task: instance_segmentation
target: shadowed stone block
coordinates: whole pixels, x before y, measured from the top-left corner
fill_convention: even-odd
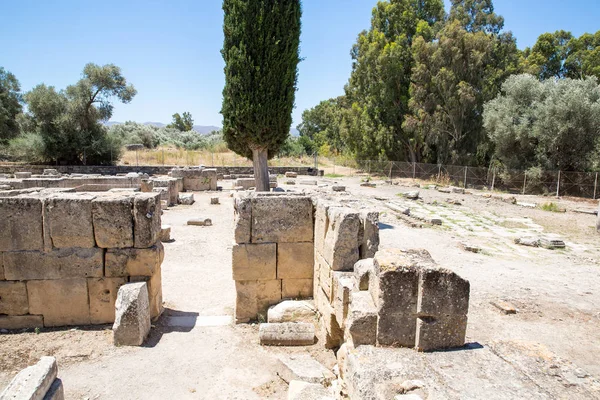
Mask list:
[[[361,223],[360,236],[360,259],[372,258],[378,250],[380,241],[379,238],[379,211],[361,211],[360,216]]]
[[[267,243],[265,244],[244,244],[234,245],[232,251],[232,258],[233,280],[274,280],[277,276],[277,245],[274,243]]]
[[[287,299],[303,299],[312,297],[313,293],[313,279],[282,279],[282,298]]]
[[[235,281],[237,296],[236,295],[235,317],[236,323],[244,323],[257,319],[260,315],[266,319],[268,307],[281,302],[281,280],[276,280],[258,281]]]
[[[82,279],[43,280],[37,281],[28,281],[27,286],[30,314],[43,315],[45,327],[76,325],[90,325],[90,310],[88,300],[88,294],[87,279]]]
[[[119,288],[119,287],[128,282],[126,278],[88,278],[88,284],[90,311],[90,322],[93,324],[103,324],[115,322],[115,304]]]
[[[328,369],[310,355],[311,354],[304,353],[302,354],[295,354],[287,355],[283,354],[278,356],[277,373],[285,382],[289,383],[296,380],[313,383],[317,383],[329,386],[336,377],[333,372]]]
[[[366,291],[352,292],[352,300],[349,306],[348,314],[346,322],[346,339],[351,341],[354,347],[362,345],[375,345],[377,337],[377,311],[370,294]]]
[[[235,237],[235,242],[239,244],[250,243],[251,241],[251,199],[247,197],[236,197],[234,201],[235,217],[235,229],[234,233]]]
[[[97,246],[103,248],[122,248],[133,247],[134,243],[133,236],[133,198],[130,196],[112,196],[108,197],[100,196],[92,201],[92,209],[94,233]]]
[[[3,281],[0,284],[0,314],[11,315],[23,315],[28,314],[29,307],[28,304],[27,291],[25,282]]]
[[[116,315],[113,327],[113,341],[116,346],[141,346],[149,333],[151,325],[151,321],[147,285],[142,281],[137,283],[131,283],[121,286],[118,292],[116,303]]]
[[[328,226],[323,247],[323,256],[334,271],[351,271],[354,265],[359,259],[359,238],[360,230],[362,225],[357,212],[347,208],[337,207],[331,207],[328,211],[329,226]]]
[[[441,315],[438,317],[420,317],[417,321],[417,331],[415,348],[420,351],[429,351],[450,348],[462,347],[465,343],[465,339],[467,324],[467,315]]]
[[[369,286],[369,280],[371,275],[374,275],[374,258],[369,258],[367,259],[359,260],[354,266],[354,272],[356,277],[359,290],[364,291],[368,290]]]
[[[160,195],[155,193],[140,193],[135,195],[134,200],[133,218],[134,220],[134,246],[137,248],[147,248],[152,246],[157,242],[161,227],[160,206]]]
[[[352,272],[342,272],[337,271],[333,272],[332,305],[334,309],[337,321],[342,329],[344,329],[346,319],[348,312],[348,305],[349,307],[351,293],[355,290],[356,286],[354,275]]]
[[[0,251],[43,250],[44,246],[43,239],[42,214],[42,201],[37,198],[0,198]]]
[[[252,198],[252,243],[261,243],[313,242],[313,208],[311,199],[307,197],[293,196],[262,196]]]
[[[143,276],[152,276],[160,266],[164,258],[164,246],[159,240],[154,246],[142,249],[133,248],[123,249],[108,249],[105,258],[105,276],[110,277]]]
[[[311,241],[306,243],[280,243],[277,247],[277,279],[312,279],[314,267],[314,245]]]
[[[305,346],[314,344],[315,332],[314,324],[310,323],[262,323],[259,328],[260,345],[281,346]]]
[[[130,282],[146,282],[148,286],[148,292],[150,308],[151,318],[154,320],[161,315],[164,310],[163,304],[162,293],[162,279],[161,268],[159,267],[151,277],[147,276],[130,276]]]
[[[92,201],[95,196],[83,194],[58,194],[45,199],[45,205],[44,228],[48,230],[49,236],[52,242],[52,246],[56,248],[68,248],[72,247],[87,248],[91,248],[95,246],[94,232],[92,221]]]

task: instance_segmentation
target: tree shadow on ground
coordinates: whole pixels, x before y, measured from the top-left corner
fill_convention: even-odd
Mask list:
[[[379,229],[382,230],[391,229],[395,229],[395,226],[379,222],[378,225],[379,225]]]

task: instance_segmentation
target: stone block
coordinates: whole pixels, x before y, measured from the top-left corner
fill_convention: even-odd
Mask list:
[[[332,299],[331,303],[334,309],[337,320],[342,330],[344,328],[349,306],[351,293],[355,290],[356,286],[354,275],[352,272],[336,272],[338,271],[332,273],[333,277]]]
[[[42,201],[38,198],[0,198],[0,251],[13,251],[44,250],[42,216]]]
[[[341,185],[333,185],[332,187],[332,191],[335,192],[345,192],[346,188],[345,186]]]
[[[187,221],[187,225],[196,226],[212,226],[212,223],[211,219],[202,217],[198,218],[194,218]]]
[[[90,311],[90,320],[91,324],[100,324],[113,323],[115,319],[115,304],[119,288],[119,287],[128,282],[126,278],[88,278],[88,284]]]
[[[232,258],[233,280],[273,280],[277,278],[277,245],[274,243],[265,243],[263,244],[238,244],[233,246],[232,253]]]
[[[298,174],[295,172],[289,171],[285,173],[285,177],[288,178],[297,178]]]
[[[220,204],[219,197],[213,197],[211,198],[211,202],[210,204],[212,205],[216,205]]]
[[[320,315],[321,326],[325,327],[326,335],[325,342],[324,344],[327,349],[338,347],[343,343],[343,332],[336,318],[334,310],[322,289],[314,293],[315,304]]]
[[[268,309],[268,323],[294,322],[314,322],[316,317],[316,311],[313,305],[307,301],[302,301],[286,300]]]
[[[8,316],[0,315],[0,329],[5,329],[9,330],[18,329],[24,329],[41,328],[44,326],[43,319],[42,315],[32,315],[12,316]]]
[[[234,208],[235,212],[234,216],[235,222],[234,234],[236,244],[251,243],[251,226],[252,222],[251,209],[251,199],[247,197],[236,197],[234,201]]]
[[[32,173],[30,172],[15,172],[14,174],[16,179],[27,179],[32,177]]]
[[[4,272],[7,280],[47,280],[86,277],[102,277],[104,264],[104,250],[97,248],[67,248],[63,249],[56,249],[46,253],[36,251],[10,252],[4,253]]]
[[[325,294],[330,303],[333,298],[333,272],[328,263],[318,254],[316,257],[316,262],[319,266],[319,284],[321,289]]]
[[[24,282],[6,281],[2,281],[0,284],[0,314],[9,315],[23,315],[28,314],[29,307],[28,302],[26,285]]]
[[[236,180],[235,185],[237,187],[242,187],[244,191],[254,187],[255,187],[255,179],[253,178],[240,178]]]
[[[159,237],[159,240],[162,242],[170,242],[171,240],[171,226],[169,225],[162,225]]]
[[[282,354],[277,357],[278,361],[276,366],[279,377],[288,383],[296,380],[330,386],[332,381],[336,378],[335,374],[320,363],[307,353],[299,354]]]
[[[100,196],[92,201],[92,210],[94,234],[97,246],[103,248],[124,248],[133,247],[134,243],[133,236],[133,200],[131,196]]]
[[[358,212],[351,209],[339,207],[331,207],[328,211],[329,226],[328,227],[323,247],[323,257],[329,264],[334,271],[351,271],[354,265],[359,259],[359,235],[361,227],[361,223]]]
[[[90,310],[89,306],[87,280],[83,278],[71,278],[73,279],[29,281],[27,283],[27,287],[29,303],[29,313],[36,315],[42,315],[44,319],[44,326],[48,327],[74,325],[90,325]]]
[[[362,345],[375,345],[377,337],[377,326],[378,318],[376,309],[371,296],[367,291],[361,291],[359,292],[353,292],[351,296],[351,302],[349,306],[347,319],[345,325],[345,330],[346,340],[351,342],[354,347]]]
[[[361,222],[361,227],[359,235],[360,243],[359,253],[361,259],[369,258],[373,258],[379,247],[380,240],[379,239],[379,211],[361,211],[359,215]]]
[[[441,268],[429,268],[421,270],[419,285],[419,298],[417,311],[420,316],[432,317],[436,317],[444,315],[467,315],[469,306],[470,283],[453,272],[449,270]]]
[[[312,383],[307,382],[298,380],[292,380],[289,384],[287,400],[334,400],[335,398],[324,386],[320,384]]]
[[[116,315],[113,327],[113,341],[116,346],[141,346],[149,333],[151,325],[151,320],[147,285],[142,281],[137,283],[131,283],[121,286],[118,292],[116,303]]]
[[[161,217],[160,198],[159,194],[151,193],[140,193],[135,195],[134,200],[133,216],[134,224],[134,246],[137,248],[147,248],[153,246],[157,241],[160,233],[161,221]]]
[[[193,193],[179,193],[178,196],[178,200],[179,204],[186,205],[191,205],[195,202]]]
[[[48,391],[44,397],[43,400],[64,400],[64,390],[62,380],[58,378],[56,378],[50,387]]]
[[[95,246],[94,231],[92,220],[92,201],[95,196],[84,194],[58,194],[50,197],[45,200],[44,229],[47,229],[54,248],[69,248],[73,247],[86,248],[91,248]]]
[[[312,279],[314,268],[314,245],[311,241],[304,243],[280,243],[277,247],[277,279]]]
[[[287,299],[300,299],[311,298],[313,295],[313,279],[282,279],[282,298]]]
[[[236,296],[235,317],[236,323],[245,323],[256,319],[261,315],[263,319],[266,319],[268,308],[272,305],[279,303],[281,300],[281,280],[255,281],[235,281],[237,295]]]
[[[427,351],[440,350],[450,348],[455,348],[464,346],[467,326],[467,315],[442,315],[438,317],[421,317],[417,319],[416,332],[416,341],[415,348],[420,351]]]
[[[320,199],[316,201],[315,210],[314,235],[315,252],[322,255],[324,254],[324,244],[326,235],[329,228],[329,222],[328,211],[332,204],[324,200]]]
[[[306,346],[314,344],[315,334],[315,326],[311,323],[262,323],[259,328],[260,345],[279,346]]]
[[[160,316],[164,312],[162,293],[162,280],[161,267],[150,277],[146,276],[134,276],[130,277],[130,282],[146,282],[148,286],[148,291],[150,310],[151,318],[154,320]]]
[[[50,389],[57,376],[58,369],[55,357],[41,357],[40,361],[34,365],[24,369],[18,373],[0,395],[0,399],[6,400],[10,399],[25,400],[41,400],[45,399],[46,394]]]
[[[262,196],[252,198],[252,243],[278,243],[301,242],[313,242],[313,208],[311,199],[308,197],[292,196]]]
[[[144,276],[152,276],[160,266],[164,258],[164,247],[160,241],[150,248],[139,249],[135,248],[123,249],[108,249],[105,258],[105,277],[111,277]]]
[[[369,282],[370,276],[374,275],[374,258],[369,258],[367,259],[359,260],[354,266],[354,271],[358,286],[358,289],[362,291],[369,289]]]
[[[3,256],[1,252],[0,254],[0,281],[4,281],[5,279],[4,269],[3,262]]]
[[[160,188],[166,188],[166,193],[165,197],[161,197],[162,200],[166,200],[169,206],[175,206],[178,202],[178,180],[175,178],[153,178],[153,189]]]

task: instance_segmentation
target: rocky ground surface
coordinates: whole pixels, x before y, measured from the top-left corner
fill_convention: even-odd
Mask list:
[[[595,230],[595,216],[573,211],[597,209],[597,202],[532,196],[489,195],[483,192],[447,193],[416,187],[414,181],[375,182],[376,187],[362,187],[360,178],[320,178],[318,186],[298,184],[306,178],[299,177],[294,185],[281,185],[286,189],[298,191],[316,191],[349,200],[349,194],[331,192],[331,185],[340,184],[364,205],[381,210],[381,247],[426,248],[440,265],[453,269],[471,282],[471,298],[467,336],[469,350],[429,354],[397,353],[374,357],[383,360],[396,357],[438,371],[434,377],[420,376],[429,385],[452,380],[471,381],[471,391],[482,376],[499,369],[504,372],[492,380],[500,391],[503,383],[514,389],[494,398],[514,398],[519,394],[541,393],[541,397],[576,398],[598,398],[596,377],[600,377],[600,311],[599,236]],[[231,250],[233,234],[233,206],[227,190],[232,182],[224,182],[219,205],[210,205],[211,193],[196,193],[195,205],[174,207],[164,212],[163,223],[172,226],[173,242],[164,244],[166,253],[162,274],[165,314],[154,326],[147,344],[140,348],[112,347],[110,327],[76,328],[0,334],[0,387],[5,386],[19,370],[46,355],[56,355],[68,399],[151,398],[246,399],[286,399],[287,385],[277,376],[276,357],[279,353],[308,352],[330,369],[335,363],[334,353],[323,350],[321,344],[299,349],[263,348],[258,343],[258,327],[251,325],[231,325],[235,292],[231,271]],[[517,245],[513,240],[522,236],[544,236],[550,234],[566,242],[565,249],[552,250]],[[552,202],[568,211],[558,214],[529,206]],[[189,218],[209,217],[214,225],[206,227],[185,225]],[[398,194],[419,190],[419,200],[410,200]],[[454,383],[447,392],[467,390],[469,385]],[[471,361],[486,368],[471,368],[469,355],[479,351]],[[441,221],[441,225],[429,225],[432,216]],[[411,210],[410,218],[397,210]],[[385,365],[398,365],[397,359]]]

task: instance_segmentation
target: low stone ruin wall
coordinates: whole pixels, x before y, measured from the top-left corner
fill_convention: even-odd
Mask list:
[[[169,173],[170,177],[183,179],[183,190],[188,191],[217,191],[217,169],[189,168],[174,168]]]
[[[237,196],[235,202],[235,243],[232,254],[233,278],[236,282],[236,296],[235,319],[237,323],[266,318],[268,307],[278,303],[283,299],[299,299],[312,297],[313,283],[313,205],[311,199],[305,196],[283,195],[263,193]]]
[[[0,328],[5,329],[75,325],[102,324],[115,322],[115,302],[119,287],[124,283],[144,281],[148,283],[152,317],[158,317],[162,311],[161,266],[165,252],[160,241],[161,217],[160,195],[155,193],[64,193],[48,189],[0,199]]]

